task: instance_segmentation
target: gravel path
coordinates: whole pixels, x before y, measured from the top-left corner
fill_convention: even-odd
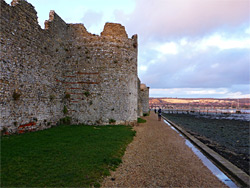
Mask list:
[[[135,127],[134,128],[137,133],[132,143],[128,146],[124,156],[123,157],[123,162],[116,171],[111,172],[111,176],[107,177],[103,182],[102,187],[227,187],[223,183],[218,180],[203,164],[196,156],[189,147],[185,145],[185,140],[181,137],[173,130],[162,121],[158,122],[157,117],[152,111],[150,116],[145,118],[148,122]]]

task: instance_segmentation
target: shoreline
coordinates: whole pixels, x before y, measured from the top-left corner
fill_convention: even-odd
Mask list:
[[[249,126],[249,122],[245,121],[234,120],[216,119],[211,119],[200,117],[196,117],[192,115],[184,114],[164,114],[169,120],[174,122],[184,129],[190,134],[199,140],[204,144],[222,156],[249,175],[249,130],[250,130]]]

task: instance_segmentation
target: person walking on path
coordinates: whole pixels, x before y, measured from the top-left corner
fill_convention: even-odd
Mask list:
[[[162,113],[161,115],[162,111],[160,107],[158,110],[158,121],[161,121],[161,117]]]

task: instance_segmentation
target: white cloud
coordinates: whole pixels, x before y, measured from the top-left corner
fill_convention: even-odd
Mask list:
[[[103,12],[98,12],[90,10],[88,10],[83,13],[81,14],[85,14],[84,15],[82,19],[83,23],[88,27],[90,27],[92,25],[98,25],[101,21],[103,16]]]
[[[217,89],[204,89],[200,88],[202,89],[194,89],[196,90],[192,89],[188,89],[186,92],[186,94],[191,95],[195,94],[204,95],[213,95],[217,94],[216,95],[220,94],[221,95],[225,95],[228,91],[228,90],[223,88]]]
[[[139,70],[142,71],[147,71],[148,67],[144,65],[140,65],[142,66],[139,66]]]
[[[166,42],[168,43],[158,44],[158,47],[157,45],[156,50],[163,54],[170,54],[174,55],[178,54],[178,45],[176,43],[172,42]]]
[[[145,0],[136,0],[136,7],[134,13],[129,17],[131,18],[128,24],[130,28],[139,32],[139,35],[143,35],[143,37],[148,38],[153,36],[157,38],[169,36],[185,36],[189,35],[196,36],[201,36],[210,32],[219,27],[229,27],[233,28],[237,27],[241,24],[247,22],[249,19],[249,0]]]
[[[225,94],[229,91],[225,88],[214,89],[208,88],[179,88],[163,89],[156,89],[152,88],[150,92],[152,92],[149,94],[178,94],[176,93],[188,95],[199,94],[203,95],[210,94]]]
[[[143,53],[139,55],[140,64],[148,67],[141,73],[139,68],[139,73],[141,80],[151,85],[151,87],[157,88],[164,87],[172,88],[177,87],[212,87],[216,88],[221,87],[229,87],[233,84],[246,84],[249,80],[249,70],[250,55],[249,57],[250,42],[246,35],[242,34],[246,31],[243,28],[240,32],[228,33],[226,31],[222,32],[215,32],[202,38],[197,38],[187,37],[174,40],[171,42],[150,41],[143,44]],[[154,64],[149,63],[154,61]]]
[[[226,98],[250,98],[250,94],[242,94],[242,92],[229,92],[228,94],[227,92]]]
[[[244,94],[241,92],[229,92],[231,91],[227,88],[220,88],[216,89],[210,88],[180,88],[162,89],[158,89],[150,88],[150,97],[188,97],[194,97],[199,98],[212,96],[213,97],[222,98],[220,97],[229,98],[250,98],[250,94]]]
[[[205,50],[210,47],[216,47],[220,49],[221,50],[231,49],[236,48],[250,48],[250,37],[241,39],[237,38],[227,38],[222,36],[222,34],[216,33],[206,38],[204,38],[201,42],[197,44],[197,49],[201,49]]]
[[[245,33],[250,35],[250,27],[249,27],[245,29]]]
[[[188,43],[187,39],[183,38],[180,40],[180,45],[183,46],[187,45]]]

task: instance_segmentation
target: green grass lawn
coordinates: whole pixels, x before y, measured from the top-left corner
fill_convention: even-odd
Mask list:
[[[131,142],[135,133],[130,126],[82,126],[74,125],[72,126],[59,126],[46,130],[19,135],[5,136],[1,138],[1,187],[82,187],[99,186],[104,176],[109,175],[109,170],[114,170],[121,162],[121,158],[126,148],[127,144]]]

